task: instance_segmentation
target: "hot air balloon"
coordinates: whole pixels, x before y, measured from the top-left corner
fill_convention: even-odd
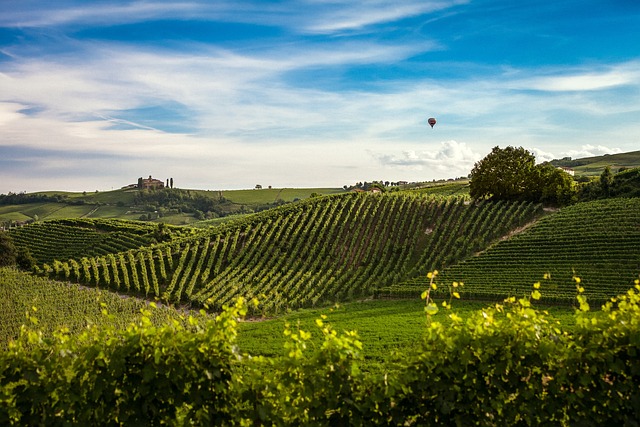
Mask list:
[[[429,118],[428,120],[428,124],[433,128],[436,123],[436,119],[434,118]]]

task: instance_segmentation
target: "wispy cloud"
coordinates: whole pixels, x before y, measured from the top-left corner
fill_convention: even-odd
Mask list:
[[[360,29],[373,25],[395,21],[423,14],[444,10],[467,2],[470,0],[403,0],[390,3],[382,0],[369,0],[357,2],[344,2],[317,0],[302,1],[288,1],[276,3],[253,1],[228,1],[220,0],[215,2],[203,1],[184,1],[176,2],[154,1],[115,1],[107,3],[88,3],[80,1],[63,1],[47,4],[40,2],[27,1],[0,6],[0,26],[18,28],[33,28],[63,26],[109,26],[164,19],[190,19],[245,23],[257,23],[289,28],[294,31],[305,33],[328,34]]]
[[[563,92],[590,91],[608,89],[620,86],[629,85],[638,85],[640,82],[640,62],[634,61],[607,67],[603,70],[584,70],[571,73],[564,71],[555,71],[555,75],[539,76],[534,76],[527,79],[517,80],[512,83],[513,87],[517,89],[522,89],[555,92]]]
[[[48,27],[78,24],[83,26],[102,25],[112,25],[144,21],[148,19],[157,19],[183,17],[194,17],[208,9],[211,13],[221,9],[214,3],[190,2],[135,1],[131,2],[120,1],[100,4],[75,1],[64,1],[43,4],[42,2],[26,0],[28,1],[6,3],[0,9],[0,25],[4,27]]]
[[[358,30],[368,26],[393,21],[446,9],[469,2],[464,0],[455,0],[417,1],[413,0],[388,2],[383,0],[370,0],[357,2],[309,1],[312,6],[321,5],[319,12],[313,15],[303,28],[306,31],[314,33],[332,33],[350,30]]]

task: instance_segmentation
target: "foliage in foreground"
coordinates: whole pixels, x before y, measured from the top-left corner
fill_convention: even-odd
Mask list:
[[[22,336],[0,355],[0,422],[4,425],[203,425],[517,425],[631,425],[640,415],[640,364],[636,358],[640,347],[640,283],[636,287],[604,306],[601,312],[591,313],[583,294],[579,292],[575,327],[570,332],[549,321],[546,312],[535,310],[529,301],[540,297],[536,288],[529,298],[511,299],[478,312],[464,321],[450,311],[451,325],[446,328],[436,320],[429,320],[420,352],[409,356],[385,375],[370,375],[359,370],[361,344],[354,332],[337,333],[321,317],[316,323],[324,339],[319,347],[310,347],[311,332],[289,327],[284,332],[288,339],[282,357],[264,358],[240,354],[234,344],[238,319],[247,311],[242,299],[212,320],[191,319],[187,327],[177,323],[157,328],[144,318],[124,331],[109,328],[91,329],[75,338],[62,332],[50,340],[24,326]],[[576,277],[578,292],[583,291]]]

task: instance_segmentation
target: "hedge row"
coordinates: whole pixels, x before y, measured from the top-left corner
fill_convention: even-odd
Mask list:
[[[532,308],[529,297],[486,308],[463,321],[450,311],[452,325],[445,327],[434,318],[428,323],[421,351],[407,356],[402,363],[385,374],[369,374],[358,369],[361,345],[353,331],[339,334],[319,318],[316,323],[325,340],[319,348],[311,348],[310,332],[288,327],[284,332],[288,339],[283,356],[273,358],[255,357],[239,354],[234,344],[237,318],[247,311],[242,300],[213,320],[190,319],[190,327],[175,325],[157,328],[145,320],[122,331],[105,328],[89,330],[76,338],[61,333],[49,340],[25,328],[21,338],[0,355],[0,425],[472,425],[493,426],[516,425],[635,425],[640,416],[640,284],[596,313],[589,312],[585,299],[579,294],[580,309],[576,311],[576,325],[565,331],[544,312]],[[530,298],[540,297],[536,289]]]

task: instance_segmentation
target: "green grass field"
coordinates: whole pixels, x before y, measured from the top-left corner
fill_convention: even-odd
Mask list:
[[[246,205],[273,203],[278,200],[282,200],[286,202],[291,202],[297,199],[305,199],[310,197],[312,193],[323,195],[330,194],[338,194],[346,192],[342,189],[328,188],[307,188],[309,189],[285,188],[280,189],[276,188],[267,189],[235,190],[223,191],[222,196],[234,203]]]
[[[381,369],[416,348],[421,340],[427,324],[423,301],[419,298],[404,300],[375,300],[347,303],[325,308],[301,310],[273,319],[256,321],[250,320],[241,323],[238,344],[241,350],[253,355],[274,356],[283,355],[286,338],[283,334],[286,322],[294,329],[301,329],[312,334],[311,346],[318,346],[321,342],[321,333],[315,321],[325,315],[323,322],[331,325],[337,332],[356,331],[363,344],[363,354],[367,369],[374,370]],[[463,318],[495,303],[457,300],[452,303],[453,308],[449,310],[441,309],[432,319],[444,324],[450,324],[449,314],[454,313]],[[548,310],[551,318],[569,327],[574,323],[574,309],[569,306],[551,306],[539,305],[539,310]]]

